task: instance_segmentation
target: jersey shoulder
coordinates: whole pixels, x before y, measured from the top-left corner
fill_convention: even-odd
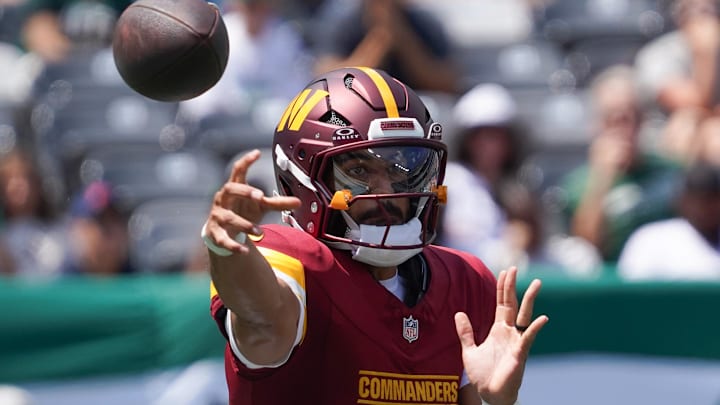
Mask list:
[[[281,255],[299,261],[306,270],[322,271],[331,268],[335,261],[334,256],[330,248],[323,243],[304,231],[285,225],[270,224],[262,226],[263,232],[263,236],[252,238],[255,244],[266,257],[273,255]]]
[[[445,293],[441,299],[448,301],[449,305],[454,307],[453,312],[462,311],[468,315],[472,322],[477,342],[485,339],[493,323],[496,304],[496,279],[494,275],[479,258],[471,254],[460,250],[432,245],[425,248],[423,253],[428,263],[431,277],[431,289],[434,287]],[[426,299],[434,296],[429,289]]]
[[[495,276],[482,261],[476,256],[470,253],[457,249],[435,245],[431,245],[425,248],[424,253],[425,257],[430,263],[431,268],[440,266],[455,270],[462,270],[462,274],[476,275],[493,283],[495,282]]]

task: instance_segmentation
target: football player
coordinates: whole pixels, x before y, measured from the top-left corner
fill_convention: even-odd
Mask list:
[[[202,235],[210,254],[212,285],[211,312],[227,341],[226,372],[231,404],[477,404],[508,405],[516,402],[531,344],[548,319],[545,315],[532,319],[533,304],[540,287],[539,279],[532,282],[518,306],[515,268],[499,273],[497,280],[478,258],[462,252],[431,245],[435,235],[438,209],[446,194],[442,184],[446,159],[441,125],[434,122],[420,98],[409,87],[380,70],[360,67],[334,70],[314,79],[288,106],[275,131],[272,151],[279,195],[267,196],[246,183],[246,171],[260,156],[255,150],[236,161],[229,179],[216,194]],[[282,211],[285,225],[256,225],[268,210]]]

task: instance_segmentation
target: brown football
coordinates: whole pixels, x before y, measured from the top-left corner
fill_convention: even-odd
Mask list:
[[[113,40],[113,52],[115,63],[121,76],[128,85],[142,95],[160,101],[175,102],[193,98],[205,92],[217,83],[224,71],[228,61],[229,45],[227,32],[220,11],[214,4],[201,0],[138,0],[123,11],[116,24]]]

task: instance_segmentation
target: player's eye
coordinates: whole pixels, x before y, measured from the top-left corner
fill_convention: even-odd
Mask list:
[[[366,181],[370,176],[370,171],[367,166],[366,162],[359,160],[344,162],[342,166],[342,171],[346,173],[349,176],[357,180]]]
[[[369,172],[367,168],[363,165],[353,165],[345,168],[346,173],[347,173],[354,178],[358,180],[367,180],[369,176]]]

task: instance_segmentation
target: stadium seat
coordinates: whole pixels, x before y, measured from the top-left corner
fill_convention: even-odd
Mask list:
[[[13,104],[4,102],[0,100],[0,125],[14,125],[15,121],[15,116],[14,118],[15,111],[15,107]]]
[[[186,133],[183,128],[174,124],[174,120],[177,106],[171,103],[163,103],[148,99],[123,86],[92,86],[74,85],[68,81],[58,80],[40,102],[33,106],[31,124],[35,144],[38,151],[54,161],[55,165],[63,170],[64,175],[73,176],[88,151],[97,148],[109,148],[113,146],[134,145],[146,146],[151,149],[161,148],[172,151],[179,150],[186,146]],[[68,177],[66,183],[72,183],[72,179]]]
[[[540,190],[545,190],[558,184],[561,177],[571,169],[586,161],[587,157],[587,148],[591,139],[590,116],[588,94],[586,90],[554,92],[547,89],[517,89],[510,92],[517,101],[520,122],[530,138],[527,143],[529,152],[522,174],[528,184]]]
[[[161,197],[145,201],[137,206],[131,213],[128,224],[130,239],[130,258],[134,268],[142,272],[175,272],[183,270],[193,254],[203,247],[200,237],[200,231],[209,211],[210,199],[194,197]]]
[[[579,144],[551,145],[542,145],[532,152],[527,158],[524,164],[522,176],[525,178],[526,182],[532,185],[536,189],[544,191],[559,185],[565,175],[575,168],[587,162],[587,154],[588,144]]]
[[[458,49],[455,53],[456,61],[461,70],[463,88],[468,89],[477,84],[487,82],[497,83],[509,88],[528,87],[543,87],[547,85],[551,75],[562,67],[563,55],[560,48],[551,42],[540,40],[529,40],[510,44],[490,45],[480,45]]]
[[[576,78],[578,87],[587,87],[592,79],[600,72],[609,67],[618,64],[633,65],[636,52],[647,42],[647,38],[641,36],[611,37],[600,36],[596,38],[588,38],[575,41],[568,50],[565,64]]]
[[[116,86],[127,87],[123,81],[115,65],[112,49],[107,47],[99,48],[77,48],[66,58],[61,61],[47,64],[36,80],[34,93],[40,97],[46,93],[54,82],[58,80],[66,81],[76,85],[89,87],[96,86]]]
[[[111,48],[96,49],[82,48],[74,53],[72,57],[60,63],[48,65],[35,83],[30,124],[32,134],[38,153],[60,170],[66,189],[73,191],[82,183],[77,177],[78,169],[89,150],[128,145],[144,146],[151,150],[160,149],[171,151],[179,150],[186,146],[186,131],[175,123],[178,105],[174,103],[164,103],[149,99],[135,92],[123,82],[115,66]]]
[[[145,201],[163,197],[184,197],[209,198],[224,180],[224,163],[216,156],[206,151],[198,150],[166,151],[159,147],[151,148],[146,145],[112,145],[108,147],[98,147],[88,152],[78,167],[78,172],[72,178],[80,183],[73,185],[71,189],[77,189],[94,180],[104,180],[110,183],[121,207],[128,211]]]
[[[526,39],[532,33],[533,25],[532,13],[528,0],[448,0],[444,1],[430,0],[413,0],[413,4],[432,14],[442,23],[451,43],[464,47],[482,44],[491,44],[510,43]]]
[[[77,97],[62,108],[52,109],[52,121],[46,132],[35,132],[40,135],[38,143],[49,147],[64,159],[76,158],[90,148],[98,144],[134,142],[139,143],[158,144],[162,142],[161,136],[174,128],[174,118],[176,109],[174,105],[154,101],[133,93],[115,89],[114,93],[107,90],[102,97],[95,98],[90,95],[84,100]],[[175,135],[181,137],[174,140],[179,144],[173,147],[177,150],[185,144],[184,130],[177,127]]]
[[[0,154],[8,151],[18,143],[18,132],[15,123],[15,111],[13,106],[0,102]]]
[[[193,126],[189,136],[195,146],[212,151],[228,160],[240,152],[246,150],[269,147],[272,143],[274,128],[282,114],[282,110],[270,116],[259,116],[259,111],[251,110],[244,113],[233,114],[221,113],[210,115],[201,119]]]
[[[511,89],[511,94],[517,103],[519,118],[533,138],[533,143],[539,146],[546,145],[554,145],[583,144],[588,142],[589,136],[589,110],[587,90],[582,89],[568,90],[552,90],[548,88],[540,88],[538,89]]]
[[[549,3],[540,15],[536,22],[537,34],[547,39],[566,46],[580,40],[598,38],[625,37],[640,37],[646,40],[658,35],[670,25],[666,22],[660,2],[653,0],[560,0]]]
[[[11,2],[0,3],[0,42],[14,44],[19,42],[21,29],[21,24],[22,20],[21,15],[21,2]]]

